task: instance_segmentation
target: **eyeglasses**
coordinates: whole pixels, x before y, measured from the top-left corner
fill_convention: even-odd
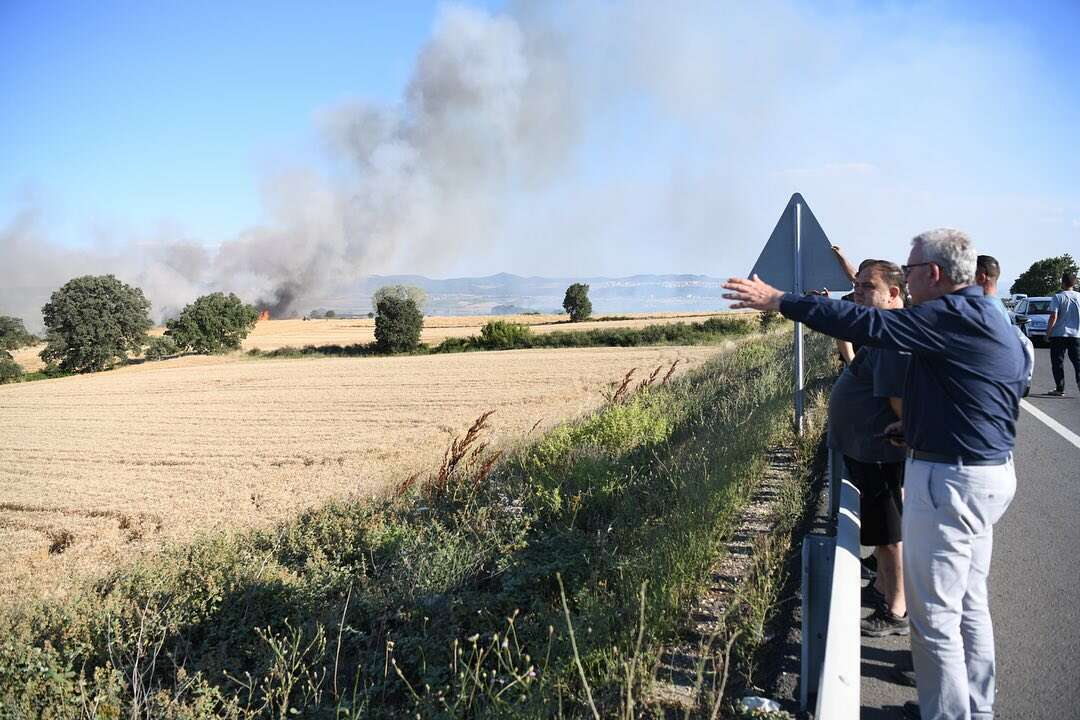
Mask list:
[[[918,263],[908,265],[902,265],[901,269],[905,279],[909,276],[912,270],[917,267],[930,265],[937,264],[931,261],[926,262]]]

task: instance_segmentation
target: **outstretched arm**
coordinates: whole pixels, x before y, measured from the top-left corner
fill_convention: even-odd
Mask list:
[[[945,346],[945,339],[935,327],[934,312],[917,306],[909,309],[881,310],[823,297],[786,294],[762,281],[756,274],[751,279],[731,278],[723,286],[730,291],[723,296],[735,302],[732,307],[765,310],[778,310],[791,319],[804,323],[813,329],[834,337],[872,346],[917,352],[940,352]]]

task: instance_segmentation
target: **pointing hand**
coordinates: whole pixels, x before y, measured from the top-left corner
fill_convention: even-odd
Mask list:
[[[774,310],[779,310],[783,292],[769,285],[763,281],[755,274],[751,279],[731,278],[723,285],[724,289],[733,291],[724,295],[725,299],[737,301],[731,306],[735,309],[751,308],[763,311]]]

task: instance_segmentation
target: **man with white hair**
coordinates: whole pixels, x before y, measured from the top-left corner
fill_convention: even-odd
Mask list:
[[[955,229],[937,229],[915,236],[904,272],[914,306],[899,310],[881,310],[817,296],[805,297],[783,292],[757,279],[730,279],[725,285],[735,306],[777,311],[826,334],[870,346],[911,352],[903,399],[903,432],[907,453],[902,531],[905,593],[908,605],[919,706],[923,719],[992,719],[996,671],[993,635],[986,585],[991,561],[993,525],[1001,518],[1014,496],[1016,481],[1012,457],[1020,399],[1026,383],[1028,361],[1008,321],[974,282],[977,256],[969,236]]]

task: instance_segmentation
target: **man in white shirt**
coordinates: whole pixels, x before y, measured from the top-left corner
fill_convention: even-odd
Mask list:
[[[1076,282],[1076,274],[1068,271],[1061,276],[1061,291],[1054,296],[1051,302],[1046,334],[1050,344],[1052,372],[1056,387],[1048,395],[1063,396],[1065,388],[1064,358],[1067,353],[1074,369],[1078,388],[1080,388],[1080,294],[1074,290]]]

